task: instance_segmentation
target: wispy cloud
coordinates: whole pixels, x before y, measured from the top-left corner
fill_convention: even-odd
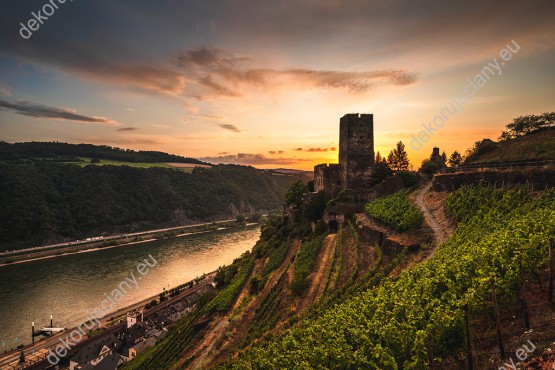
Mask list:
[[[213,157],[209,157],[199,158],[200,160],[216,164],[222,163],[227,164],[258,165],[289,165],[308,161],[312,161],[312,159],[296,158],[282,158],[268,157],[263,154],[241,153],[236,154],[238,155],[228,154],[224,155],[220,155]]]
[[[247,95],[253,87],[265,88],[267,91],[284,90],[339,89],[355,94],[360,94],[368,92],[381,85],[406,85],[416,82],[416,73],[398,69],[354,72],[350,71],[320,70],[305,68],[277,69],[253,67],[254,62],[251,58],[238,56],[227,50],[203,47],[201,48],[185,50],[178,53],[173,57],[173,62],[176,67],[181,69],[189,81],[196,85],[196,98],[202,100],[213,98],[235,98]]]
[[[11,96],[12,94],[10,89],[6,84],[1,81],[0,82],[0,96]]]
[[[297,151],[316,152],[321,152],[336,151],[337,149],[336,147],[326,148],[319,148],[321,147],[313,148],[307,148],[305,149],[300,147],[292,150]]]
[[[220,127],[226,130],[228,130],[234,132],[241,132],[241,130],[237,127],[234,125],[230,124],[226,124],[220,123],[221,124],[216,124]]]
[[[92,116],[88,116],[77,113],[76,110],[63,108],[52,107],[33,103],[24,101],[18,101],[14,103],[0,99],[0,110],[8,110],[20,115],[22,115],[37,118],[74,121],[83,123],[107,125],[115,126],[119,124],[118,122],[104,117]]]
[[[305,151],[312,152],[327,152],[328,150],[328,148],[310,148]]]
[[[123,128],[119,128],[116,130],[122,132],[135,131],[139,129],[135,127],[134,127],[121,127]]]

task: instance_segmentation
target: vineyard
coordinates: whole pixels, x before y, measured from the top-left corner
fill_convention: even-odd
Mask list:
[[[421,211],[411,203],[408,197],[408,191],[404,190],[389,196],[383,197],[367,204],[365,208],[368,215],[400,232],[418,228],[423,224],[424,217]]]
[[[447,243],[443,244],[434,256],[426,262],[403,272],[394,278],[383,278],[390,272],[373,269],[361,279],[367,288],[351,292],[340,304],[330,305],[289,329],[277,338],[247,349],[225,367],[234,369],[255,368],[353,368],[376,369],[422,369],[430,367],[431,360],[436,364],[449,361],[453,355],[465,351],[465,314],[467,310],[487,317],[492,308],[492,285],[496,289],[498,296],[505,297],[500,306],[517,298],[523,277],[544,268],[547,264],[549,239],[554,237],[555,223],[555,190],[535,197],[525,189],[509,190],[497,190],[479,187],[464,187],[451,194],[446,201],[450,213],[459,223],[457,232]],[[396,205],[402,204],[403,195],[396,194],[389,199]],[[385,209],[387,200],[383,197],[381,209]]]

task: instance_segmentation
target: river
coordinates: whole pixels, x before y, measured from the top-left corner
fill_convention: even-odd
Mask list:
[[[204,274],[215,270],[220,266],[229,264],[244,252],[251,249],[260,236],[258,225],[241,229],[223,230],[89,252],[63,256],[0,267],[0,350],[4,351],[31,342],[31,322],[35,321],[36,329],[49,325],[50,315],[54,315],[54,327],[71,328],[84,321],[88,310],[92,310],[100,304],[120,282],[130,277],[132,271],[137,277],[137,265],[147,259],[152,266],[151,255],[157,262],[137,283],[139,288],[132,287],[114,307],[114,309],[125,307],[158,294],[165,288],[177,286]]]

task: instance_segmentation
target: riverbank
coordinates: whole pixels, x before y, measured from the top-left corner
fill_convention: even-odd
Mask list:
[[[106,314],[103,318],[99,318],[100,326],[96,328],[85,337],[75,343],[73,351],[75,351],[85,344],[84,342],[105,336],[106,334],[115,330],[121,330],[128,312],[138,309],[142,309],[145,313],[145,318],[168,306],[173,304],[207,284],[212,284],[216,275],[216,271],[212,271],[182,284],[180,286],[185,286],[191,284],[189,288],[182,291],[177,295],[166,300],[147,310],[145,306],[153,300],[159,301],[159,295],[155,295],[137,302],[130,304]],[[23,344],[23,346],[0,355],[0,369],[12,369],[17,363],[22,350],[28,359],[34,359],[39,362],[50,350],[54,351],[57,346],[62,342],[67,339],[68,334],[77,329],[77,327],[67,328],[63,331],[33,343]],[[172,289],[178,289],[178,285]]]
[[[10,265],[17,264],[75,254],[91,252],[132,245],[145,243],[153,241],[177,237],[181,237],[211,232],[215,231],[255,225],[259,223],[241,223],[235,220],[224,220],[214,222],[183,226],[163,229],[159,229],[132,234],[92,241],[88,243],[81,243],[77,245],[69,243],[63,245],[37,248],[35,249],[42,249],[35,252],[28,253],[29,249],[20,254],[14,254],[18,251],[0,254],[0,267]]]

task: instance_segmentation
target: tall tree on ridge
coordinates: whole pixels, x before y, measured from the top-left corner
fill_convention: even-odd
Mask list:
[[[409,162],[408,155],[405,149],[405,145],[400,140],[396,145],[396,146],[389,154],[387,158],[387,162],[390,168],[395,171],[405,170],[409,170]]]
[[[450,157],[448,163],[449,161],[449,165],[453,167],[457,167],[461,165],[463,160],[462,156],[459,152],[455,150]]]

